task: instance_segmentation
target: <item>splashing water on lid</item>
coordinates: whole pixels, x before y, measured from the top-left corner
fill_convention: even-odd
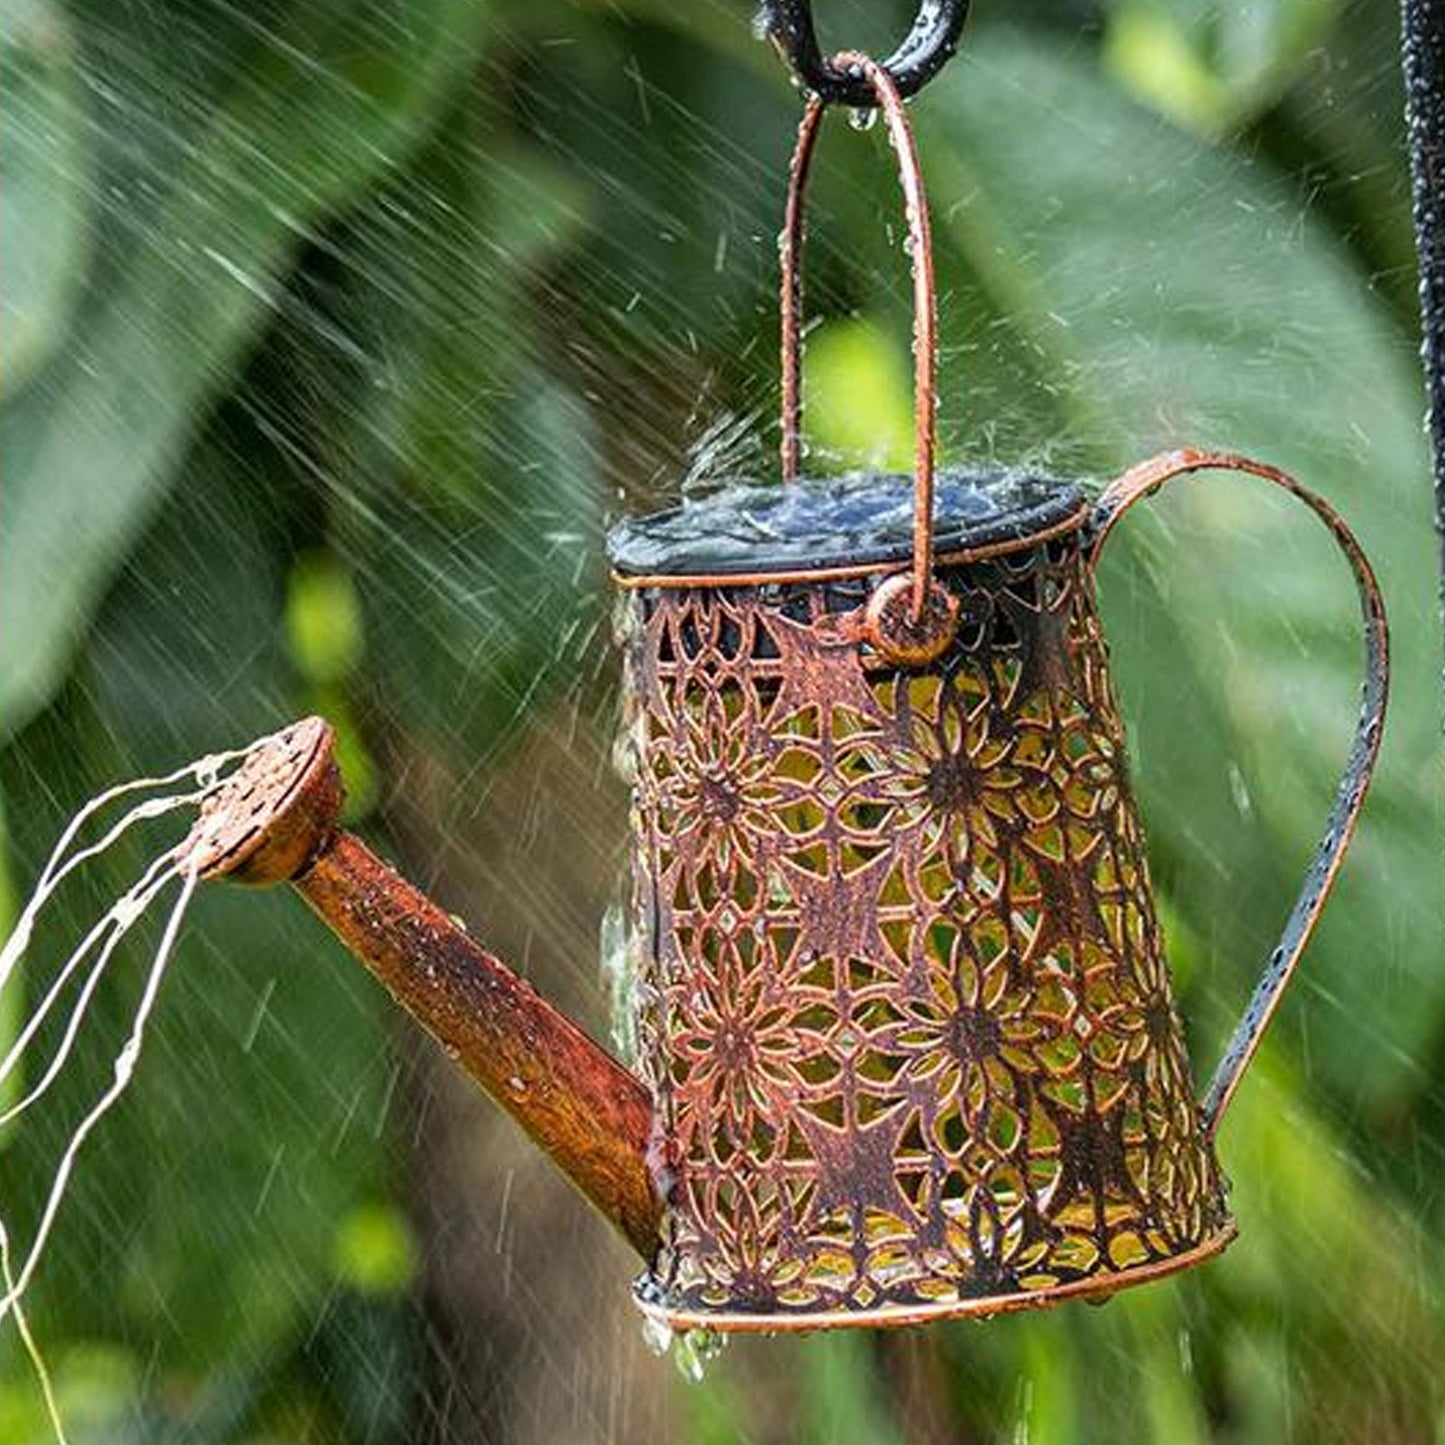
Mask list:
[[[913,535],[914,481],[908,474],[852,474],[787,484],[735,484],[700,497],[687,497],[680,506],[617,524],[608,536],[608,555],[617,572],[629,576],[734,575],[794,569],[842,568],[903,561],[910,553]],[[1028,545],[1039,533],[1082,513],[1085,497],[1077,486],[1021,471],[949,468],[936,476],[934,546],[940,556],[987,546]]]

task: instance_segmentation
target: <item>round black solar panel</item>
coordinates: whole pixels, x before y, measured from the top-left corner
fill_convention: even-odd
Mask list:
[[[608,557],[617,573],[635,576],[733,575],[892,564],[911,557],[914,498],[914,479],[906,474],[855,474],[783,484],[735,484],[685,501],[677,507],[619,523],[608,535]],[[946,469],[935,480],[935,551],[940,554],[1015,542],[1021,544],[1078,514],[1086,500],[1078,486],[1016,470]]]

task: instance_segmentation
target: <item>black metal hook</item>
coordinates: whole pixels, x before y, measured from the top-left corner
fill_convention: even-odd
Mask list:
[[[821,52],[813,23],[810,0],[762,0],[760,28],[779,50],[804,88],[827,103],[837,103],[868,109],[876,105],[875,93],[859,69],[837,69]],[[910,33],[893,54],[881,63],[903,97],[912,96],[938,72],[956,52],[971,0],[922,0]]]

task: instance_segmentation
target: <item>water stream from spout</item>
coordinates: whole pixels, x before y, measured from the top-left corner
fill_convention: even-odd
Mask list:
[[[120,1101],[133,1080],[150,1019],[199,877],[199,849],[172,841],[152,856],[142,871],[71,950],[30,1006],[21,998],[12,1012],[22,1021],[0,1060],[0,1086],[21,1074],[56,1031],[43,1027],[70,995],[69,1014],[49,1055],[34,1071],[34,1082],[0,1112],[0,1129],[11,1127],[51,1092],[73,1056],[93,1004],[122,942],[168,893],[172,896],[122,1043],[113,1060],[108,1083],[66,1137],[28,1242],[20,1246],[9,1223],[6,1199],[0,1201],[0,1325],[12,1319],[36,1374],[56,1439],[65,1445],[66,1437],[50,1374],[23,1308],[24,1299],[39,1270],[85,1141]],[[0,998],[12,998],[25,985],[20,966],[31,953],[46,906],[78,871],[109,853],[137,826],[183,812],[189,828],[193,813],[247,757],[272,740],[264,738],[246,748],[205,756],[163,777],[140,779],[109,788],[85,804],[66,825],[0,953]],[[112,811],[125,799],[130,804],[117,818]]]

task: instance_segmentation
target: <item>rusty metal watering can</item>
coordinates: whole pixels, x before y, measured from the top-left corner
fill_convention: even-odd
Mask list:
[[[934,284],[926,204],[900,95],[884,67],[846,54],[831,64],[870,88],[886,118],[905,187],[916,293],[917,449],[913,476],[799,480],[799,255],[804,187],[824,104],[814,97],[798,132],[783,239],[783,486],[730,488],[614,530],[609,553],[625,599],[625,729],[632,788],[632,950],[638,961],[639,1073],[613,1059],[336,822],[342,792],[324,722],[300,722],[211,799],[195,836],[206,876],[292,883],[353,951],[546,1150],[644,1256],[639,1305],[670,1326],[776,1330],[919,1322],[1102,1295],[1214,1256],[1235,1233],[1213,1144],[1220,1119],[1302,953],[1346,849],[1378,750],[1386,692],[1387,632],[1379,593],[1362,550],[1330,506],[1273,467],[1231,455],[1181,450],[1142,464],[1092,498],[1075,486],[1020,472],[934,471]],[[1201,1104],[1195,1093],[1170,986],[1093,587],[1099,551],[1126,510],[1171,477],[1221,469],[1252,473],[1300,497],[1327,525],[1355,572],[1365,620],[1367,671],[1362,718],[1330,820],[1286,929]]]

